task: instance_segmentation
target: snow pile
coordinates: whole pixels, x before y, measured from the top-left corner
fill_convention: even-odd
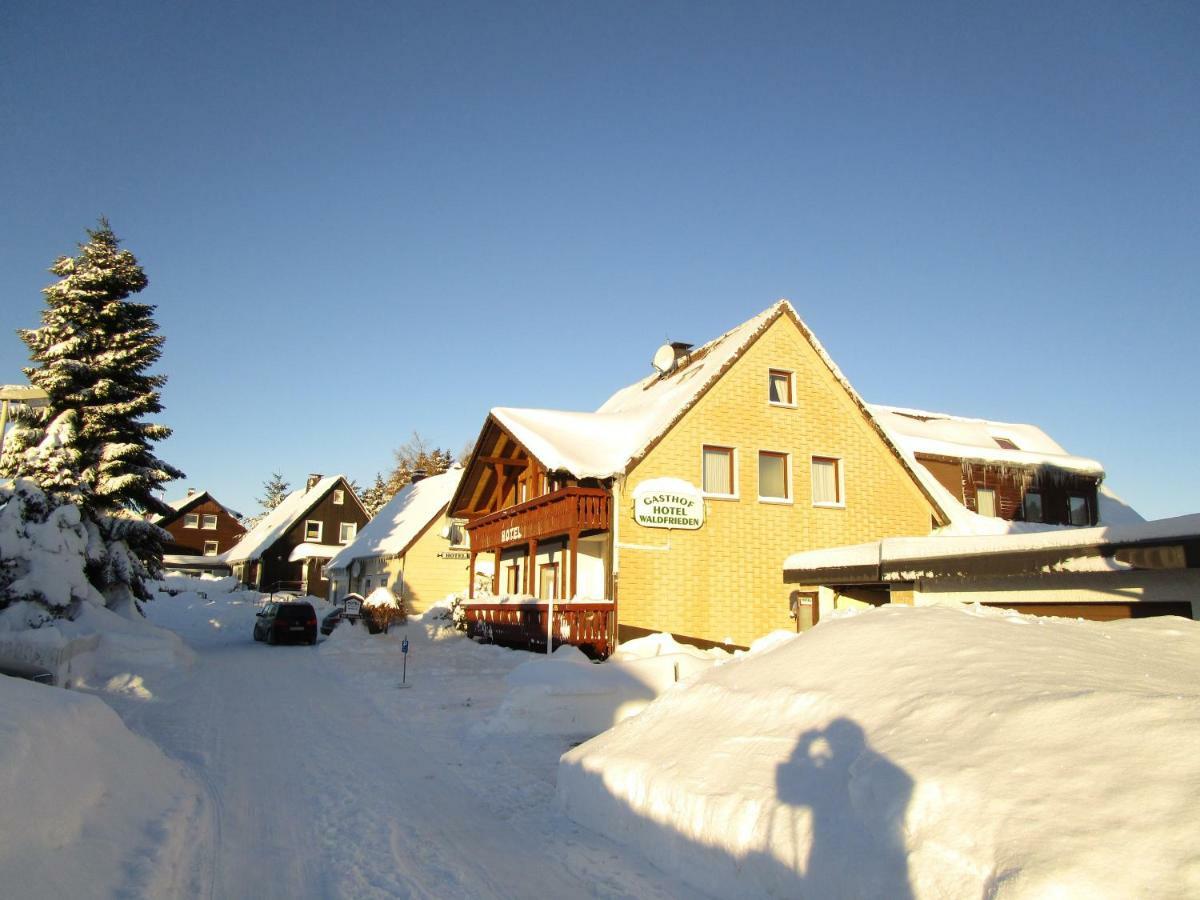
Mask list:
[[[147,741],[131,733],[105,703],[94,697],[0,676],[0,777],[6,814],[0,817],[0,871],[4,871],[4,894],[11,897],[168,896],[192,892],[183,877],[200,796],[178,767]]]
[[[995,611],[889,607],[830,620],[769,650],[738,658],[665,695],[644,712],[562,756],[558,782],[559,801],[573,819],[620,842],[640,847],[654,864],[716,896],[884,896],[1099,897],[1200,896],[1200,626],[1176,617],[1103,623],[1027,617]]]
[[[364,606],[372,608],[388,608],[399,609],[400,605],[398,599],[392,591],[384,586],[381,586],[374,589],[364,600]]]
[[[592,663],[576,646],[561,645],[550,658],[536,654],[505,677],[508,691],[495,714],[481,728],[488,733],[525,733],[583,739],[596,735],[645,709],[655,698],[697,673],[731,657],[722,650],[704,651],[676,643],[668,634],[658,634],[624,644],[606,663]]]
[[[191,575],[181,574],[165,574],[158,583],[149,586],[150,591],[159,593],[183,592],[210,593],[227,593],[237,590],[239,582],[236,577],[230,576]]]

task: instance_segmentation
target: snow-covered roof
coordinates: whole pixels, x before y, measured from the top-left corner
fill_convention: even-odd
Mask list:
[[[688,361],[664,377],[654,373],[616,392],[593,413],[538,409],[496,408],[491,411],[494,418],[551,471],[566,471],[580,478],[603,478],[625,473],[630,462],[640,457],[692,404],[740,354],[785,308],[795,314],[787,300],[782,300],[742,324],[689,353]]]
[[[688,352],[687,358],[679,367],[665,376],[652,374],[614,393],[593,413],[537,409],[494,408],[491,416],[551,471],[564,470],[580,478],[604,478],[622,474],[665,434],[763,331],[781,315],[787,315],[796,323],[813,349],[871,422],[875,422],[871,411],[793,307],[785,298],[720,337]],[[930,474],[899,448],[881,426],[877,430],[884,442],[892,445],[903,465],[908,467],[931,503],[951,519],[944,506],[954,499],[930,477],[938,490],[930,489],[924,476]]]
[[[870,408],[876,419],[898,445],[914,453],[946,456],[983,462],[1032,466],[1050,466],[1082,474],[1100,476],[1104,474],[1103,466],[1096,460],[1070,454],[1039,427],[1031,424],[999,422],[926,411],[872,404]]]
[[[177,513],[189,506],[199,502],[206,496],[226,512],[234,518],[240,520],[242,516],[218,501],[208,490],[202,490],[165,502]],[[150,520],[156,523],[161,522],[165,517],[157,514]]]
[[[163,564],[167,566],[178,565],[206,565],[225,566],[227,562],[227,553],[208,555],[163,554]]]
[[[312,558],[329,559],[342,550],[345,545],[335,544],[325,544],[313,542],[302,542],[294,547],[288,556],[288,562],[295,562]]]
[[[292,492],[272,510],[232,548],[227,553],[227,561],[232,562],[258,559],[264,551],[283,535],[289,528],[345,476],[339,475],[324,477],[310,490],[302,488]]]
[[[354,541],[342,548],[326,567],[331,570],[348,568],[355,559],[377,556],[392,556],[402,554],[431,521],[443,512],[455,491],[462,476],[463,468],[456,466],[443,473],[409,484],[395,495],[361,530]]]
[[[1166,519],[1082,528],[1061,527],[1030,533],[975,535],[934,535],[923,537],[898,537],[862,544],[801,552],[789,556],[784,563],[784,573],[810,573],[825,570],[877,566],[885,568],[919,560],[964,558],[1055,551],[1101,551],[1106,548],[1180,539],[1200,539],[1200,513]]]

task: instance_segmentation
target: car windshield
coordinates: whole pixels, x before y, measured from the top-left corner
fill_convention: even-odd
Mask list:
[[[304,604],[281,604],[278,611],[278,617],[288,619],[306,619],[316,615],[310,604]]]

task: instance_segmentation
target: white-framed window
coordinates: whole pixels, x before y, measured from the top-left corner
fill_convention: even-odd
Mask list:
[[[1091,524],[1091,520],[1088,499],[1085,495],[1072,494],[1068,496],[1068,505],[1069,521],[1070,525],[1086,526]]]
[[[711,445],[702,445],[702,466],[701,481],[703,493],[712,497],[737,498],[737,454],[734,448]]]
[[[1023,499],[1025,521],[1030,522],[1042,522],[1044,517],[1041,493],[1037,491],[1027,491]]]
[[[784,503],[792,503],[791,490],[791,474],[790,455],[782,452],[768,451],[758,451],[758,497],[761,502]]]
[[[315,520],[306,520],[304,533],[305,541],[318,542],[322,541],[323,529],[323,522]]]
[[[345,491],[340,489],[333,491],[332,501],[334,505],[343,505],[345,501]]]
[[[841,458],[820,456],[813,456],[811,460],[812,480],[812,501],[814,506],[833,507],[845,507],[844,480],[844,470]]]
[[[218,541],[205,541],[204,544],[203,555],[208,556],[214,556],[218,555]]]
[[[990,488],[977,488],[976,493],[976,510],[979,515],[993,517],[997,516],[997,507],[995,490]]]
[[[789,407],[795,407],[795,373],[787,370],[773,368],[768,370],[768,400],[771,405]]]
[[[184,517],[184,528],[190,528],[192,529],[199,528],[199,514],[195,513],[187,513]]]
[[[201,527],[205,530],[216,530],[218,517],[214,514],[204,514],[202,517],[202,522]]]
[[[357,532],[357,524],[352,522],[342,522],[339,526],[339,543],[346,544],[354,540]]]

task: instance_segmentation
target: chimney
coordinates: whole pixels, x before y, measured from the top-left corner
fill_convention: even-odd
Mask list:
[[[312,490],[322,478],[321,473],[311,473],[308,477],[306,484],[306,491]]]
[[[410,483],[416,483],[427,477],[427,471],[423,468],[417,468],[411,473]]]
[[[186,495],[187,497],[191,497],[195,495],[196,491],[195,487],[188,487]]]

